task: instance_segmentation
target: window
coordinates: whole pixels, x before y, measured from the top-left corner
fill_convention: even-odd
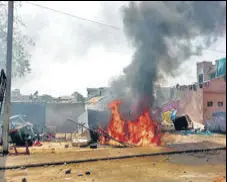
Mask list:
[[[221,101],[218,102],[218,107],[223,107],[223,102]]]
[[[213,106],[213,102],[212,101],[208,101],[207,104],[208,107],[212,107]]]

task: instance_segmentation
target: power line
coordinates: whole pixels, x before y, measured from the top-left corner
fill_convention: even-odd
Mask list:
[[[40,8],[52,11],[56,13],[59,13],[64,15],[69,16],[73,18],[76,18],[81,20],[86,21],[100,25],[106,27],[111,28],[115,30],[122,31],[122,29],[116,26],[107,24],[105,23],[100,22],[93,20],[92,20],[82,17],[75,15],[65,12],[61,11],[51,8],[38,4],[28,1],[24,1],[27,3]],[[217,50],[211,49],[207,49],[203,51],[215,52],[222,53],[226,53],[226,51]]]
[[[93,20],[92,20],[85,18],[75,15],[61,11],[54,9],[38,4],[28,1],[25,1],[25,2],[37,7],[52,11],[58,13],[68,16],[79,19],[85,21],[87,21],[93,23],[98,24],[102,26],[108,27],[116,30],[121,30],[121,28],[115,26],[100,22]]]

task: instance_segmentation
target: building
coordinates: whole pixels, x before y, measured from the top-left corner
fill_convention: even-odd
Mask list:
[[[102,87],[98,88],[87,88],[87,97],[88,99],[98,96],[102,96],[106,95],[109,90],[109,88],[107,87]]]
[[[20,101],[25,102],[30,102],[31,100],[31,96],[29,95],[22,95],[20,91],[20,89],[15,89],[13,90],[12,90],[11,94],[11,98],[12,102],[22,102]]]
[[[215,78],[218,77],[226,75],[226,58],[221,58],[223,59],[216,60],[214,65],[213,63],[208,61],[198,62],[197,65],[197,81],[198,83],[202,83],[202,82],[210,80]]]
[[[162,106],[162,121],[171,121],[170,116],[173,110],[177,110],[177,115],[188,114],[192,121],[200,123],[205,125],[209,130],[226,132],[226,58],[221,59],[216,61],[216,64],[214,65],[210,62],[203,62],[197,63],[197,81],[199,82],[191,85],[184,86],[180,86],[171,91],[175,97],[174,98],[170,97],[168,98],[169,102]]]

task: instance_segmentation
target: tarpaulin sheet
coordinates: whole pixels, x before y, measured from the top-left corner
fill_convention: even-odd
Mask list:
[[[217,61],[216,78],[217,77],[224,76],[226,73],[226,58],[223,58]]]
[[[189,130],[187,131],[181,131],[181,134],[186,135],[190,135],[194,134],[201,135],[205,135],[209,136],[212,135],[212,132],[208,131],[209,130],[205,131],[193,131]]]

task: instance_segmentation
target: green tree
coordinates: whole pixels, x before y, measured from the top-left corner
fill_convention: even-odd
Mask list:
[[[18,9],[22,6],[21,2],[17,1],[14,1],[14,9],[13,40],[13,46],[12,67],[12,76],[15,77],[22,77],[24,76],[31,71],[30,64],[31,56],[29,52],[28,53],[28,48],[35,45],[35,44],[31,38],[24,33],[26,31],[24,31],[26,27],[21,18],[18,14]],[[7,40],[8,12],[8,1],[0,1],[0,68],[1,68],[5,69],[6,63]]]
[[[81,93],[80,95],[80,93],[76,91],[72,93],[72,97],[73,96],[78,100],[76,101],[83,102],[85,101],[85,99]]]

